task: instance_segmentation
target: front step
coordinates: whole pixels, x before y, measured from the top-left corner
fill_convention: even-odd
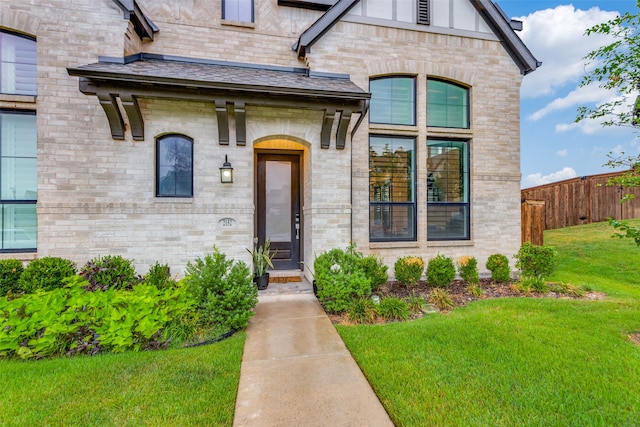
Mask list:
[[[313,285],[304,276],[302,270],[272,270],[268,272],[270,276],[267,289],[258,291],[260,296],[279,295],[309,293],[313,293]]]

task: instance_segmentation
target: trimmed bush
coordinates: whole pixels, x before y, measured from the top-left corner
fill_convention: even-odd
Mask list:
[[[135,274],[135,269],[132,264],[132,261],[125,258],[119,255],[106,255],[106,256],[94,258],[86,263],[80,270],[80,276],[89,282],[88,291],[106,290],[111,288],[120,289],[130,289],[141,281]]]
[[[418,282],[422,276],[425,265],[424,261],[421,257],[411,256],[405,256],[397,259],[394,265],[394,273],[396,280],[407,286],[412,286]]]
[[[350,246],[345,250],[335,248],[316,257],[314,261],[314,269],[318,298],[327,312],[338,313],[348,310],[354,298],[370,296],[372,289],[372,279],[367,274],[362,262],[363,258],[359,252],[355,251],[354,247]],[[376,270],[382,271],[382,268]]]
[[[458,258],[457,262],[458,268],[458,272],[461,278],[469,285],[475,285],[479,283],[479,276],[476,257],[463,256]]]
[[[518,252],[515,256],[516,260],[515,267],[520,269],[523,277],[532,278],[538,278],[541,280],[550,275],[555,271],[557,259],[557,252],[554,247],[546,246],[538,246],[527,242],[520,247]]]
[[[388,267],[383,262],[381,257],[374,255],[370,255],[360,259],[360,264],[365,274],[371,281],[372,292],[376,290],[382,285],[386,283],[388,279]]]
[[[43,257],[30,262],[22,273],[18,282],[18,289],[25,293],[32,293],[38,290],[47,291],[63,287],[64,285],[63,279],[76,275],[76,265],[70,260],[58,257]]]
[[[185,281],[190,292],[196,300],[200,323],[204,326],[211,327],[217,327],[228,330],[233,330],[245,328],[253,314],[252,310],[257,303],[258,289],[253,284],[250,269],[244,262],[229,259],[214,246],[212,253],[187,264]]]
[[[505,255],[499,254],[493,254],[489,256],[486,264],[486,268],[491,271],[491,276],[492,280],[499,282],[508,282],[511,280],[509,263],[508,259]]]
[[[436,257],[429,260],[427,268],[427,284],[437,287],[447,287],[455,277],[456,271],[453,261],[450,257],[447,257],[440,253]]]
[[[22,261],[15,259],[5,259],[0,261],[0,296],[4,296],[10,291],[14,293],[19,292],[18,281],[24,269]]]

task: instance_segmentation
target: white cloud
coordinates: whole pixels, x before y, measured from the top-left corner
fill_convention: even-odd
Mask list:
[[[576,177],[577,175],[576,171],[570,167],[565,167],[561,170],[544,176],[540,173],[531,174],[524,178],[522,184],[522,188],[528,188],[564,180]]]
[[[598,119],[585,119],[577,123],[562,123],[556,124],[555,128],[556,132],[561,133],[577,129],[584,134],[591,135],[599,132],[616,133],[629,133],[630,127],[622,127],[612,126],[606,127],[601,124],[611,117],[603,117]],[[573,104],[574,106],[583,105],[597,106],[607,102],[612,102],[622,100],[623,102],[612,110],[615,114],[628,112],[633,108],[633,104],[637,95],[635,91],[629,95],[623,96],[618,96],[611,92],[601,88],[595,88],[600,90],[592,90],[590,94],[594,98],[601,97],[595,102],[589,102],[586,95],[582,101],[578,101]],[[554,111],[550,106],[557,101],[556,99],[542,109],[532,114],[531,116],[539,116],[544,117],[545,113],[537,114],[545,110]],[[565,99],[571,97],[570,93]],[[576,100],[581,97],[575,97]]]
[[[577,88],[564,97],[558,98],[555,99],[544,107],[540,109],[528,116],[528,120],[536,121],[541,119],[551,113],[568,109],[574,107],[580,106],[593,103],[601,103],[607,100],[611,97],[610,91],[600,87],[596,84]]]
[[[555,90],[571,82],[577,84],[585,72],[584,56],[611,40],[603,36],[584,36],[585,30],[597,24],[607,21],[616,17],[619,13],[604,11],[594,7],[586,11],[577,9],[572,5],[562,5],[552,9],[539,10],[525,17],[516,18],[523,21],[524,28],[520,35],[527,46],[538,60],[543,62],[542,66],[534,72],[524,78],[521,93],[523,98],[553,94]]]
[[[568,155],[568,151],[567,149],[563,149],[556,152],[556,155],[562,157],[566,157]]]

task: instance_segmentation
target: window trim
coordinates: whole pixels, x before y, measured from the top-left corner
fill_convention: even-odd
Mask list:
[[[155,197],[163,199],[192,199],[195,193],[194,189],[195,185],[194,178],[194,139],[184,134],[176,133],[168,133],[156,137],[155,152]],[[160,145],[162,141],[169,138],[178,138],[190,142],[191,154],[191,167],[190,169],[191,191],[190,195],[180,195],[160,194]]]
[[[369,134],[369,147],[370,147],[372,137],[395,139],[403,139],[413,141],[412,172],[412,201],[396,202],[390,202],[372,201],[369,188],[369,206],[368,208],[369,218],[368,222],[369,234],[369,243],[382,242],[413,242],[417,241],[418,231],[417,229],[418,225],[418,196],[417,191],[418,187],[417,182],[418,175],[417,170],[417,146],[418,140],[417,136],[378,134]],[[412,236],[408,238],[406,237],[399,237],[395,238],[391,237],[378,238],[372,237],[371,228],[371,206],[413,206],[412,231]],[[371,184],[371,177],[369,174],[369,187]],[[368,161],[370,165],[370,156]]]
[[[458,83],[444,78],[436,77],[431,77],[427,76],[426,83],[426,90],[427,98],[425,102],[426,110],[426,125],[428,128],[451,129],[471,129],[471,89],[469,86]],[[466,94],[466,127],[448,126],[443,126],[433,125],[429,124],[429,95],[428,97],[429,89],[429,81],[434,81],[443,83],[459,88],[464,89]]]
[[[371,77],[369,79],[369,90],[371,93],[371,82],[376,81],[387,79],[395,79],[402,78],[411,79],[413,83],[413,87],[412,100],[413,104],[412,119],[412,123],[410,124],[395,123],[389,122],[378,122],[372,121],[371,106],[372,108],[371,102],[369,109],[369,123],[379,125],[389,125],[398,126],[415,127],[417,124],[417,76],[408,74],[395,74],[393,75],[387,75]],[[373,99],[373,93],[372,96]]]
[[[472,208],[471,203],[471,139],[459,138],[451,138],[427,137],[425,146],[426,150],[426,155],[425,162],[429,161],[428,150],[429,142],[433,141],[444,142],[456,142],[464,144],[464,157],[466,160],[466,174],[465,180],[466,190],[464,193],[466,197],[466,202],[429,201],[429,197],[425,197],[427,213],[426,217],[427,239],[428,242],[444,242],[467,241],[471,241],[471,212]],[[434,238],[430,237],[429,228],[429,210],[430,206],[461,207],[466,207],[466,213],[465,220],[466,228],[464,231],[465,236],[461,238],[457,236],[455,238],[441,237]],[[427,178],[430,172],[427,164]]]

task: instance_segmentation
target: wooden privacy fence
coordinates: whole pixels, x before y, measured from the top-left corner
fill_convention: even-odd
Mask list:
[[[529,241],[534,244],[543,245],[543,230],[560,228],[588,223],[605,221],[609,218],[618,219],[640,218],[640,188],[624,188],[617,186],[607,186],[607,181],[611,178],[620,175],[624,172],[619,172],[581,177],[521,190],[522,212],[522,243]],[[619,203],[625,194],[634,194],[635,198],[623,203]]]

